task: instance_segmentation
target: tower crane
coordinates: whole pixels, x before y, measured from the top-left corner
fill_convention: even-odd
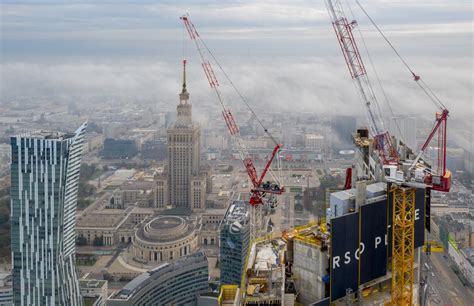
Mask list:
[[[248,176],[252,184],[251,195],[249,202],[251,206],[259,206],[264,203],[264,198],[269,194],[273,194],[277,195],[282,194],[285,190],[277,177],[273,174],[274,183],[265,180],[267,173],[272,173],[270,168],[275,158],[282,147],[282,144],[276,142],[275,139],[263,125],[262,122],[240,93],[223,69],[213,54],[207,46],[197,31],[193,23],[189,20],[189,16],[184,15],[180,17],[190,38],[194,43],[200,57],[203,70],[211,88],[214,90],[218,101],[222,109],[222,115],[235,145],[238,150],[240,159],[242,160]],[[275,146],[262,172],[259,176],[253,161],[241,136],[239,128],[229,107],[224,101],[223,96],[220,90],[218,80],[211,65],[210,58],[215,62],[231,85],[252,113],[252,118],[256,118],[275,144]]]
[[[384,130],[384,125],[378,102],[367,74],[366,70],[352,32],[353,28],[357,25],[356,21],[349,22],[345,15],[340,1],[336,0],[326,0],[326,5],[339,43],[348,68],[361,99],[365,106],[369,127],[369,131],[374,140],[374,147],[378,152],[378,154],[382,161],[383,165],[396,165],[398,162],[398,156],[394,146],[393,146],[391,137],[388,131]]]
[[[417,84],[435,105],[439,108],[434,125],[427,139],[422,146],[420,152],[414,158],[406,153],[400,154],[396,150],[388,131],[384,131],[376,97],[369,80],[352,31],[357,24],[356,21],[349,22],[345,15],[341,2],[337,0],[325,0],[326,5],[339,43],[344,57],[352,78],[366,107],[370,133],[373,137],[374,148],[378,153],[385,180],[389,183],[388,192],[392,194],[393,201],[392,208],[393,212],[392,229],[392,286],[391,297],[392,305],[413,305],[414,241],[415,197],[415,190],[419,188],[444,192],[449,192],[451,184],[451,173],[446,168],[446,129],[449,112],[440,100],[419,76],[415,74],[394,47],[357,0],[355,1],[410,72],[413,78]],[[422,157],[436,134],[438,139],[436,168],[434,172],[431,167]]]

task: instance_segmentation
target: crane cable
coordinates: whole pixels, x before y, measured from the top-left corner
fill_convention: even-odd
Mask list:
[[[377,83],[381,90],[384,100],[387,105],[394,122],[395,122],[396,127],[399,134],[399,139],[400,137],[404,141],[402,132],[399,124],[389,100],[385,90],[381,82],[375,66],[369,51],[364,37],[361,29],[359,25],[358,27],[358,31],[365,50],[367,57],[369,60],[370,64],[375,76]],[[355,15],[348,1],[346,0],[346,5],[348,6],[351,13],[353,19],[356,20]],[[384,117],[380,114],[382,118]],[[377,105],[378,107],[378,102]],[[379,111],[380,113],[380,108]]]
[[[201,41],[203,45],[211,56],[216,64],[232,87],[237,94],[244,103],[248,109],[255,117],[259,124],[263,129],[265,133],[269,136],[276,146],[278,143],[271,133],[268,130],[265,126],[262,121],[257,115],[257,114],[250,105],[247,100],[241,93],[237,88],[223,68],[217,59],[208,47],[206,43],[201,38]]]
[[[370,16],[358,0],[356,2],[360,8],[367,17],[372,24],[387,43],[397,56],[404,65],[409,71],[418,85],[425,93],[428,97],[435,105],[443,110],[447,109],[445,106],[429,86],[422,80],[420,76],[415,74],[414,72],[408,64],[389,40],[375,22]]]
[[[205,62],[202,52],[207,52],[212,58],[234,90],[247,107],[252,114],[258,122],[265,132],[270,138],[276,146],[281,146],[272,135],[265,126],[262,121],[257,115],[257,114],[253,109],[245,98],[237,88],[223,68],[206,43],[201,37],[194,26],[191,22],[189,22],[192,26],[196,34],[196,39],[194,40],[199,53],[203,62]],[[226,108],[222,99],[221,94],[217,87],[214,87],[214,90],[221,105],[225,113],[229,111]],[[282,181],[281,174],[281,163],[278,163],[278,166],[277,166],[280,177],[278,180],[272,172],[271,167],[268,169],[275,180],[280,186]],[[204,51],[200,46],[204,47]],[[244,146],[243,144],[240,144],[241,147]],[[276,152],[278,158],[278,152]]]

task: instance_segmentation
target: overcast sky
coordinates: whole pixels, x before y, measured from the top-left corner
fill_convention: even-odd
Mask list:
[[[19,95],[28,96],[63,94],[123,94],[165,101],[175,101],[180,81],[180,62],[183,55],[189,59],[189,89],[194,101],[215,99],[204,79],[196,52],[184,32],[178,16],[187,13],[241,91],[258,107],[272,105],[273,109],[311,111],[325,113],[363,114],[363,109],[353,87],[330,23],[323,1],[290,0],[284,1],[269,0],[263,1],[248,0],[236,1],[221,0],[153,1],[136,0],[86,1],[16,1],[2,0],[1,5],[1,102]],[[473,113],[473,5],[471,0],[361,0],[361,2],[414,69],[440,96],[451,111],[452,117],[472,123]],[[350,0],[351,7],[367,42],[370,53],[392,104],[400,114],[413,113],[429,116],[436,110],[417,88],[405,69],[365,18],[354,2]],[[370,65],[364,51],[366,66]]]

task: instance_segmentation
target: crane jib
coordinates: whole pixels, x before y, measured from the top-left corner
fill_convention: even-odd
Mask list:
[[[217,60],[199,35],[193,23],[189,19],[186,15],[179,18],[182,20],[191,40],[193,41],[200,57],[203,70],[210,86],[214,90],[221,105],[223,118],[230,133],[239,152],[239,155],[246,169],[247,174],[253,186],[250,202],[251,205],[258,205],[263,203],[262,198],[268,193],[281,194],[285,189],[279,186],[279,181],[270,188],[265,188],[262,184],[267,173],[276,155],[282,146],[281,144],[277,144],[272,153],[272,154],[260,176],[258,175],[251,156],[247,150],[245,143],[240,134],[238,126],[229,108],[224,102],[219,89],[219,82],[209,60],[212,59],[222,71],[228,80],[237,92],[243,101],[255,116],[255,113],[248,104],[229,78]],[[274,139],[264,126],[264,130],[271,138],[275,143]],[[261,119],[257,119],[263,128]]]

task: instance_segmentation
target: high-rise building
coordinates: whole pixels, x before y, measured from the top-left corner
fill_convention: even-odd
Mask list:
[[[15,305],[82,305],[75,266],[75,228],[78,185],[84,135],[87,124],[85,122],[75,133],[39,132],[11,137],[12,158],[11,169],[11,232],[13,295]]]
[[[106,138],[104,142],[104,146],[101,154],[104,159],[124,159],[133,158],[138,152],[137,146],[134,140],[130,139],[120,139]]]
[[[409,148],[416,152],[418,151],[418,146],[416,134],[417,130],[417,123],[416,117],[410,116],[400,116],[398,117],[391,117],[389,123],[389,129],[390,133],[406,144]]]
[[[199,126],[192,121],[192,106],[189,102],[189,94],[186,89],[185,68],[185,62],[184,60],[183,81],[182,91],[179,95],[179,103],[177,106],[177,118],[173,125],[167,131],[168,159],[168,180],[169,200],[172,207],[180,207],[195,210],[201,210],[205,208],[205,204],[203,200],[206,190],[206,176],[200,173],[200,143],[201,131]],[[202,192],[196,192],[198,187]]]
[[[353,145],[352,135],[356,129],[356,124],[357,122],[356,117],[339,115],[332,118],[332,128],[336,135],[338,141],[334,142],[334,138],[332,145],[339,149],[343,149],[349,147]]]
[[[243,201],[234,201],[229,207],[221,224],[220,231],[220,255],[221,265],[220,263],[221,281],[222,284],[240,284],[250,241],[250,218],[248,204]]]
[[[127,284],[115,295],[108,299],[107,304],[111,306],[140,305],[196,305],[198,295],[209,291],[208,278],[208,263],[206,255],[202,252],[197,252],[162,264],[153,269],[138,276]]]
[[[159,210],[165,209],[168,204],[168,181],[166,176],[161,173],[156,175],[155,175],[154,179],[155,187],[154,192],[156,207],[154,208],[161,209]]]
[[[294,234],[293,245],[293,264],[292,268],[295,285],[299,292],[298,301],[304,305],[310,305],[315,302],[325,298],[325,284],[323,280],[324,276],[328,274],[327,270],[329,262],[328,259],[328,249],[320,244],[319,244],[320,241],[312,233],[308,235],[304,230]],[[306,225],[306,229],[310,227]],[[300,227],[305,228],[305,226]]]

